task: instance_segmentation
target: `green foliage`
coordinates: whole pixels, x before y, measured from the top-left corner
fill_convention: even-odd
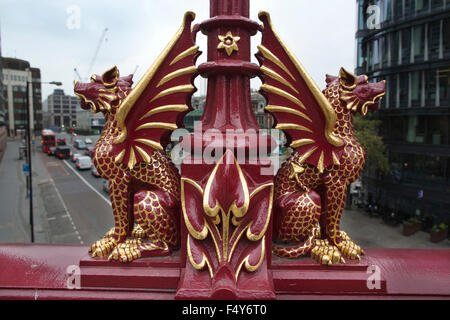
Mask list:
[[[354,127],[356,135],[363,148],[364,148],[367,154],[367,166],[372,167],[384,173],[389,173],[389,165],[388,160],[386,154],[386,148],[383,142],[382,138],[378,133],[378,129],[382,122],[378,120],[373,120],[368,118],[364,118],[357,114],[354,118]]]
[[[442,223],[438,225],[437,224],[433,225],[431,232],[432,230],[432,232],[436,232],[440,230],[443,230],[448,229],[448,225],[444,223]]]

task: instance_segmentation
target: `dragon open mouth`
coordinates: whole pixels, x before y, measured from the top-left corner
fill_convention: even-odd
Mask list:
[[[97,111],[97,109],[94,103],[86,98],[85,96],[76,92],[75,93],[78,97],[80,100],[80,107],[84,110],[88,110],[89,108],[91,112],[96,113]]]
[[[379,103],[382,97],[386,93],[382,92],[374,97],[372,100],[368,101],[365,102],[361,107],[360,111],[363,116],[366,114],[367,114],[368,110],[373,111],[374,111],[378,110],[379,106]]]
[[[361,115],[365,116],[369,110],[374,111],[378,110],[379,106],[379,102],[384,94],[384,92],[375,96],[370,100],[366,101],[360,100],[357,96],[353,95],[344,96],[340,99],[347,103],[347,109],[348,109],[354,112],[358,112],[358,110],[361,114]]]

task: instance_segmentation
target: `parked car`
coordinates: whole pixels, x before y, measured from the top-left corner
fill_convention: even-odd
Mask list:
[[[49,147],[48,150],[48,152],[47,152],[49,156],[54,156],[55,154],[56,147]]]
[[[78,170],[87,170],[91,169],[92,165],[92,159],[89,157],[85,156],[81,156],[76,159],[76,166]]]
[[[86,148],[86,146],[85,142],[79,139],[76,139],[74,142],[74,147],[80,150],[82,150]]]
[[[70,147],[65,145],[59,145],[61,146],[57,146],[55,150],[55,156],[60,159],[70,159],[71,155],[72,155]]]
[[[109,181],[105,179],[103,181],[103,191],[109,194]]]
[[[78,153],[76,153],[72,155],[71,160],[74,164],[75,163],[77,158],[81,157],[82,155]]]
[[[91,169],[91,173],[94,177],[99,178],[100,176],[100,175],[97,170],[95,166],[92,165]]]
[[[92,144],[93,142],[91,138],[86,138],[85,140],[85,144]]]

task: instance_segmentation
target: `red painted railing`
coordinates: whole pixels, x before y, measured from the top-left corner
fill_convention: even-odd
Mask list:
[[[141,259],[129,264],[89,258],[87,246],[69,245],[57,245],[1,244],[0,249],[0,298],[7,299],[174,299],[183,269],[177,252],[170,257]],[[343,265],[323,266],[313,262],[308,258],[304,259],[290,260],[273,257],[270,269],[276,294],[276,299],[324,299],[328,298],[361,299],[450,298],[450,250],[444,249],[366,249],[367,255],[359,262],[349,262]]]

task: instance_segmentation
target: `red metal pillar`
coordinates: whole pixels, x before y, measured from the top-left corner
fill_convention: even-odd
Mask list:
[[[191,151],[191,155],[184,160],[181,167],[182,177],[182,238],[181,257],[184,269],[176,295],[177,299],[207,298],[272,299],[276,297],[269,268],[271,256],[271,221],[273,190],[273,175],[267,172],[270,165],[266,158],[270,137],[259,134],[259,126],[253,113],[250,92],[250,79],[259,74],[259,66],[250,62],[251,47],[250,38],[259,30],[259,24],[249,19],[249,0],[211,0],[211,18],[200,24],[199,28],[208,38],[208,60],[198,67],[199,74],[208,79],[207,97],[201,124],[194,133],[183,140],[182,145]]]
[[[214,128],[221,130],[230,129],[258,130],[259,126],[252,111],[250,92],[250,78],[255,77],[259,72],[259,66],[250,62],[250,39],[257,31],[259,25],[249,19],[249,1],[211,0],[211,18],[200,25],[201,32],[208,36],[208,61],[198,67],[200,75],[208,78],[208,93],[202,121],[203,130]],[[223,42],[221,37],[225,37]]]

